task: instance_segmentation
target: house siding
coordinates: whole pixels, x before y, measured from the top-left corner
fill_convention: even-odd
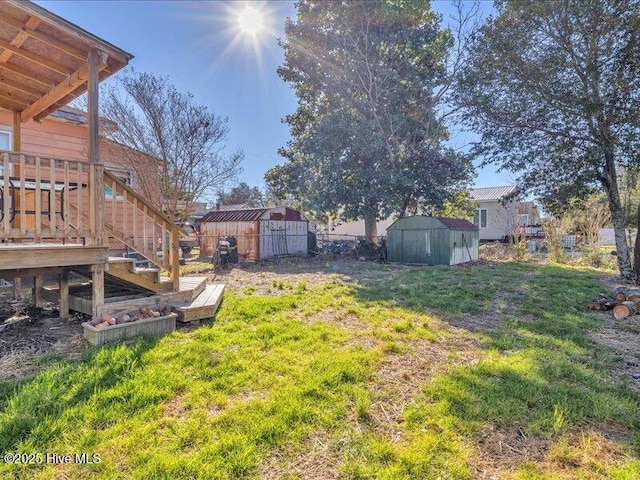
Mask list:
[[[479,239],[485,241],[502,240],[504,237],[513,233],[513,222],[518,219],[515,216],[515,206],[514,202],[510,202],[505,205],[497,201],[478,201],[478,209],[486,209],[487,213],[487,223],[486,227],[479,226]]]

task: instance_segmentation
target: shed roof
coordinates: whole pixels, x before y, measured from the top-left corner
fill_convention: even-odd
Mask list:
[[[246,221],[254,221],[259,220],[268,209],[263,208],[261,209],[228,210],[213,210],[208,213],[201,219],[201,223],[212,222]]]
[[[433,219],[439,222],[447,228],[451,230],[478,230],[477,226],[467,220],[442,217],[434,217],[423,215],[415,215],[417,216],[405,217],[400,218],[390,225],[387,230],[392,229],[403,229],[397,225],[399,224],[413,220],[421,221],[419,220],[424,219],[431,223],[431,228],[434,228]]]
[[[440,221],[446,226],[450,229],[457,230],[476,230],[479,228],[471,222],[467,220],[463,219],[458,219],[439,217],[435,217]]]
[[[0,107],[19,114],[22,122],[32,119],[39,120],[86,92],[89,72],[88,59],[90,51],[97,51],[99,58],[98,67],[100,80],[108,77],[125,66],[132,59],[132,55],[30,1],[14,0],[1,0],[0,5],[0,84]]]
[[[486,187],[474,189],[470,190],[470,195],[473,200],[480,201],[498,201],[511,194],[515,192],[516,188],[515,186],[501,186],[497,187]]]

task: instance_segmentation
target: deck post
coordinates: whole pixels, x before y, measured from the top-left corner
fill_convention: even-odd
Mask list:
[[[171,272],[172,288],[174,292],[179,291],[180,280],[179,241],[179,234],[177,226],[174,225],[171,230],[170,247],[169,256]]]
[[[34,306],[37,308],[42,308],[43,302],[42,294],[43,290],[43,276],[39,275],[34,277],[33,297],[34,301]]]
[[[93,243],[97,245],[102,245],[104,241],[103,235],[104,225],[104,182],[102,169],[98,168],[100,163],[99,144],[99,71],[100,54],[96,49],[92,49],[89,53],[87,61],[88,63],[88,88],[87,92],[88,106],[88,160],[91,165],[90,177],[91,181],[91,213],[90,224],[92,228]]]
[[[99,309],[104,303],[104,264],[96,264],[91,266],[92,276],[92,315],[97,318]]]
[[[95,49],[91,49],[88,56],[88,80],[87,84],[88,114],[88,159],[91,166],[90,174],[92,191],[90,196],[92,205],[90,224],[93,228],[93,243],[100,246],[105,244],[104,231],[104,175],[102,165],[100,165],[99,144],[99,65],[101,53]],[[91,267],[92,275],[92,312],[95,318],[104,301],[104,264],[96,264]]]
[[[59,311],[60,318],[66,318],[70,316],[69,309],[69,269],[65,269],[59,276],[59,290],[60,294]]]
[[[12,150],[15,152],[21,152],[21,118],[19,112],[14,112],[13,115],[12,144]],[[15,300],[22,300],[22,283],[20,277],[16,277],[13,281],[13,295]],[[16,198],[17,205],[13,207],[19,209],[24,207],[19,204],[19,199]],[[20,225],[20,219],[18,216],[14,221],[19,228]],[[20,172],[14,170],[13,175],[19,175]],[[19,165],[14,165],[14,169],[19,169]],[[14,240],[15,243],[19,243],[19,240]]]
[[[90,163],[99,163],[99,140],[98,131],[99,113],[98,109],[99,105],[99,92],[98,88],[99,80],[98,71],[99,53],[97,50],[93,49],[89,52],[88,59],[88,88],[87,92],[88,106],[88,159]]]

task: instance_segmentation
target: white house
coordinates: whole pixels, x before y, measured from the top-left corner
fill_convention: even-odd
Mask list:
[[[515,186],[503,186],[499,187],[490,187],[473,189],[470,192],[471,199],[478,203],[478,207],[476,213],[472,221],[479,229],[479,237],[480,241],[489,241],[502,240],[507,236],[513,234],[519,224],[518,211],[515,199],[506,200],[515,190]]]

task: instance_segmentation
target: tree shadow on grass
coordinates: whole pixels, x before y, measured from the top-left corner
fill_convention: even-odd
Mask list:
[[[583,306],[605,289],[599,282],[602,276],[599,272],[554,265],[504,264],[490,267],[416,269],[397,275],[385,285],[362,285],[353,294],[363,306],[385,305],[435,317],[444,325],[451,326],[455,346],[455,333],[463,329],[481,340],[481,350],[477,362],[446,369],[423,387],[424,397],[405,412],[406,428],[415,432],[429,430],[431,425],[448,422],[456,432],[471,436],[480,444],[488,425],[515,440],[529,438],[542,439],[540,455],[545,455],[544,449],[567,432],[596,431],[604,437],[610,434],[612,424],[616,425],[620,451],[630,448],[637,459],[640,443],[634,436],[640,426],[640,416],[637,409],[638,399],[628,387],[614,379],[609,372],[612,356],[609,350],[589,339],[589,331],[599,328],[597,317],[587,312]],[[481,317],[492,322],[476,322]]]
[[[142,338],[131,344],[106,345],[88,352],[80,362],[54,362],[30,380],[0,383],[0,452],[16,451],[16,446],[26,440],[35,448],[46,443],[61,433],[60,429],[69,428],[69,424],[55,421],[80,404],[93,402],[92,398],[98,392],[108,390],[131,378],[144,368],[143,355],[155,347],[160,339]],[[93,405],[95,409],[100,409],[101,405]]]

